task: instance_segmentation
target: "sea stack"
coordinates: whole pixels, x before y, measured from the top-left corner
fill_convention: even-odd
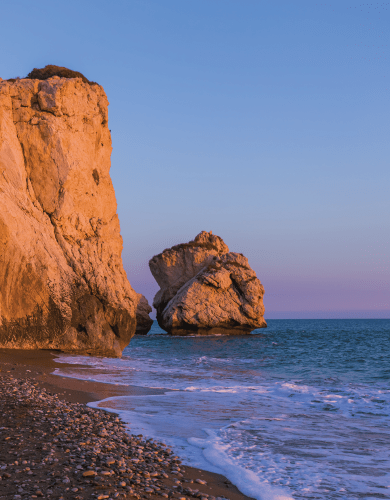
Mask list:
[[[39,70],[34,70],[26,79],[0,80],[0,347],[28,349],[52,349],[109,356],[119,356],[134,334],[136,327],[136,308],[139,301],[127,278],[121,261],[122,243],[114,189],[110,177],[111,136],[108,127],[108,101],[102,86],[88,81],[82,74],[52,66]]]
[[[157,311],[157,320],[161,328],[173,335],[204,334],[248,334],[254,329],[266,327],[263,301],[264,289],[256,274],[250,267],[247,260],[242,254],[231,252],[221,238],[203,230],[194,240],[187,243],[174,246],[153,257],[149,262],[150,269],[160,287],[154,299],[153,304]]]

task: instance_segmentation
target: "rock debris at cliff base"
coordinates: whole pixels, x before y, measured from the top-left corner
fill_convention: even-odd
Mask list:
[[[150,331],[153,321],[149,315],[152,311],[152,309],[149,304],[146,298],[141,294],[137,294],[138,302],[136,312],[136,335],[146,335]]]
[[[97,500],[121,498],[133,499],[146,498],[172,498],[181,499],[202,498],[206,500],[216,500],[206,490],[207,486],[203,480],[187,480],[182,477],[184,470],[179,459],[163,444],[127,433],[124,425],[116,415],[99,410],[89,408],[82,404],[60,401],[57,396],[49,393],[28,379],[18,379],[4,375],[0,380],[3,410],[0,415],[0,499],[19,499],[42,498],[64,500],[70,499],[79,500],[92,498]]]

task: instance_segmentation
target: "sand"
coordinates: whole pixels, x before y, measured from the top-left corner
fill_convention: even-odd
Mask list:
[[[46,406],[53,400],[62,413],[64,407],[69,407],[69,414],[86,411],[86,403],[114,396],[159,394],[163,391],[132,386],[124,386],[85,381],[54,375],[53,371],[60,366],[66,368],[66,364],[54,362],[59,352],[42,350],[18,350],[0,349],[0,382],[4,388],[6,383],[17,385],[15,379],[20,383],[27,380],[26,387],[35,384],[36,391],[43,391],[44,398],[48,393],[55,396],[47,396]],[[19,492],[20,498],[71,498],[79,500],[89,498],[98,498],[102,490],[106,498],[136,498],[161,499],[165,498],[157,491],[149,494],[142,490],[142,485],[131,485],[131,480],[126,489],[117,487],[121,479],[114,474],[104,478],[106,487],[97,486],[95,482],[76,474],[79,479],[73,479],[72,468],[76,467],[77,461],[69,461],[60,448],[56,452],[56,462],[50,462],[50,474],[47,467],[27,467],[37,486],[48,481],[47,477],[55,477],[62,474],[65,466],[69,475],[75,483],[73,488],[66,490],[65,485],[60,485],[61,493],[57,487],[50,496],[38,488],[36,495],[32,490],[25,494]],[[23,462],[43,463],[45,454],[33,445],[35,441],[42,441],[42,436],[30,431],[40,424],[39,419],[34,420],[27,410],[29,403],[20,403],[23,408],[18,408],[16,399],[15,404],[11,401],[8,408],[3,406],[3,414],[0,418],[0,428],[5,426],[4,435],[10,427],[10,419],[16,417],[10,412],[17,412],[18,426],[24,432],[17,434],[21,444],[20,451],[14,439],[1,440],[0,464],[8,464],[8,468],[0,470],[0,498],[14,499],[18,492],[19,484],[11,480],[19,474],[27,474],[25,465],[15,464],[15,453],[29,453],[35,456],[23,456]],[[194,496],[201,499],[203,495],[208,495],[209,500],[220,497],[232,500],[250,500],[223,476],[187,466],[180,465],[180,473],[174,473],[172,462],[164,471],[165,477],[159,476],[161,491],[170,491],[169,496],[173,498],[190,499],[194,497],[188,491],[198,489],[199,493]],[[44,437],[50,447],[58,434],[46,421]],[[117,417],[102,410],[93,410],[101,416],[101,420],[112,421],[111,425],[119,425],[112,420]],[[196,479],[204,480],[206,484],[197,484]],[[30,443],[32,452],[28,452],[26,443]],[[103,456],[98,454],[96,459],[104,461]],[[128,481],[125,471],[123,480]]]

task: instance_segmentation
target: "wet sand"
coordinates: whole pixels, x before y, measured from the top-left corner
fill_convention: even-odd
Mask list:
[[[149,455],[141,458],[145,465],[143,469],[129,470],[129,457],[126,465],[121,464],[120,457],[116,459],[116,469],[105,471],[107,454],[90,451],[91,462],[86,458],[80,461],[76,451],[73,459],[69,460],[58,443],[58,434],[64,441],[69,428],[69,423],[58,422],[58,416],[67,413],[74,416],[74,421],[79,422],[81,418],[91,418],[96,420],[96,415],[101,415],[101,421],[107,421],[109,426],[117,426],[120,436],[125,427],[114,420],[116,416],[101,410],[90,410],[85,406],[87,402],[97,401],[113,396],[158,394],[167,392],[133,386],[124,386],[85,381],[53,375],[53,371],[58,367],[75,366],[55,363],[55,359],[59,352],[42,350],[20,350],[0,349],[0,385],[10,393],[8,406],[3,404],[3,414],[0,418],[0,428],[3,427],[3,435],[9,433],[11,412],[18,412],[18,428],[25,429],[18,438],[21,442],[20,453],[25,453],[23,462],[42,463],[48,455],[34,446],[29,460],[27,451],[21,449],[32,440],[38,440],[34,428],[40,424],[36,411],[27,411],[31,400],[19,400],[9,388],[26,381],[25,390],[43,394],[45,408],[53,406],[49,413],[57,416],[52,427],[46,416],[44,438],[40,436],[40,442],[44,439],[58,461],[46,462],[51,467],[50,477],[63,473],[65,466],[75,485],[66,491],[65,484],[53,483],[51,494],[47,494],[40,488],[38,492],[19,493],[20,498],[73,498],[78,500],[90,498],[139,498],[158,499],[167,498],[181,499],[202,498],[209,500],[219,497],[234,500],[250,500],[244,495],[222,475],[178,464],[178,460],[168,456],[163,447],[157,446],[155,451],[150,450],[154,445],[143,442],[143,438],[134,436],[132,442],[119,443],[126,456],[132,456],[134,448],[142,445],[152,453],[161,455],[168,465],[161,467],[159,462],[151,463]],[[1,446],[0,461],[0,499],[17,498],[20,484],[13,481],[25,468],[37,484],[47,480],[48,468],[15,464],[15,457],[18,453],[17,443],[11,439],[2,438],[0,433]],[[153,493],[145,491],[149,488],[150,477],[147,486],[135,481],[139,477],[146,477],[150,469],[160,487],[156,487]],[[77,475],[77,465],[91,471],[94,477]],[[101,464],[96,473],[93,473],[91,465]],[[104,483],[98,484],[99,474]],[[120,487],[121,482],[127,486]],[[67,404],[69,410],[64,410]],[[57,447],[54,451],[54,442]]]

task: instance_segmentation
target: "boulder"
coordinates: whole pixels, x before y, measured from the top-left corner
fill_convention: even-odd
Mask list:
[[[173,247],[152,258],[149,263],[152,274],[161,288],[155,296],[153,304],[157,311],[157,320],[161,328],[174,335],[201,334],[246,334],[255,329],[265,327],[263,298],[264,288],[249,265],[247,259],[241,254],[231,252],[220,237],[203,231],[191,242]]]
[[[108,127],[108,100],[102,87],[80,77],[66,78],[54,74],[48,79],[0,80],[0,347],[30,349],[60,349],[64,351],[119,356],[135,332],[137,296],[127,279],[121,260],[122,242],[114,190],[110,177],[111,136]]]
[[[137,294],[138,302],[136,310],[136,335],[146,335],[150,331],[153,321],[149,315],[152,311],[152,308],[143,294]]]

